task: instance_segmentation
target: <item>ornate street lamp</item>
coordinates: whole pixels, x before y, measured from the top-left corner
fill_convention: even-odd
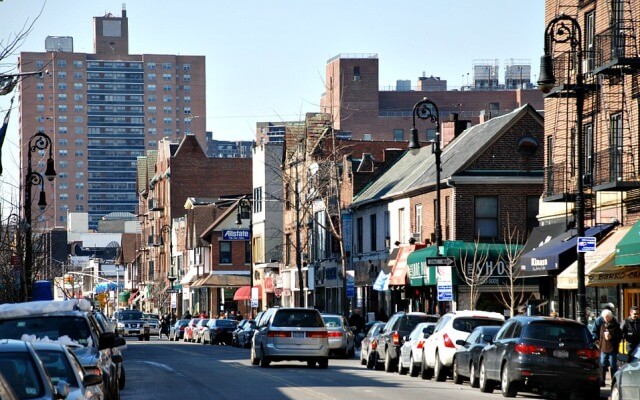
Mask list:
[[[27,153],[27,172],[25,177],[24,198],[25,234],[25,254],[23,267],[21,269],[21,280],[20,293],[21,301],[27,301],[31,300],[31,284],[33,276],[33,255],[32,232],[32,206],[31,187],[40,185],[40,191],[38,205],[41,211],[47,207],[46,196],[44,189],[44,177],[49,181],[53,181],[56,175],[54,164],[52,143],[50,137],[43,132],[38,132],[30,138]],[[49,148],[49,156],[44,176],[39,173],[32,170],[32,153],[41,150],[45,150]]]
[[[164,246],[165,243],[163,238],[165,233],[168,233],[169,237],[169,243],[168,241],[169,247],[169,270],[167,274],[167,278],[170,283],[171,290],[173,290],[175,279],[176,281],[177,277],[174,273],[173,265],[172,250],[172,234],[170,225],[164,224],[160,229],[161,234],[160,237],[160,246]]]
[[[556,84],[553,66],[553,51],[554,44],[568,44],[575,55],[574,62],[576,68],[576,83],[572,85],[568,81],[562,90],[575,94],[576,104],[576,130],[577,180],[575,200],[577,237],[585,236],[584,213],[584,184],[583,177],[584,173],[583,124],[583,109],[585,94],[584,78],[582,68],[583,57],[581,40],[582,36],[580,26],[577,20],[567,15],[561,14],[550,21],[545,30],[545,45],[544,54],[541,58],[538,84],[541,91],[546,94],[550,92]],[[577,305],[576,314],[579,321],[586,324],[585,258],[583,252],[577,252]]]
[[[433,101],[429,100],[426,97],[414,105],[412,113],[412,125],[410,141],[408,147],[412,154],[417,154],[420,147],[418,130],[416,128],[416,115],[420,119],[429,120],[436,125],[435,137],[434,140],[426,143],[431,143],[432,147],[432,153],[435,157],[436,175],[436,180],[435,184],[436,192],[435,219],[435,239],[438,257],[442,246],[441,209],[440,184],[441,162],[440,129],[440,117],[438,107]]]

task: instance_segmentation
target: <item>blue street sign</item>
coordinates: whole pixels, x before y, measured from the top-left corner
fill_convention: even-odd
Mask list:
[[[240,241],[242,240],[246,241],[251,239],[250,230],[242,229],[236,229],[232,230],[223,230],[223,240],[236,240]]]
[[[580,252],[594,252],[596,249],[596,238],[594,237],[578,237],[577,240],[577,251]]]

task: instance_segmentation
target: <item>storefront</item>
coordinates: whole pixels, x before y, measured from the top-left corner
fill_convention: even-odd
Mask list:
[[[515,256],[522,246],[455,241],[445,241],[442,253],[438,256],[435,245],[415,251],[409,255],[407,262],[409,282],[416,295],[413,300],[419,310],[431,313],[441,313],[450,309],[455,310],[470,309],[472,301],[477,309],[503,313],[507,307],[503,299],[509,298],[512,288],[517,304],[533,296],[537,289],[537,281],[523,281],[518,278],[518,266],[509,258]],[[449,302],[438,301],[438,288],[439,278],[442,267],[428,266],[427,258],[444,257],[453,259],[454,263],[451,268],[451,283],[453,290],[453,301]]]
[[[390,293],[390,303],[383,307],[387,315],[391,315],[396,312],[401,311],[419,311],[414,309],[412,299],[414,295],[411,291],[407,281],[408,266],[407,261],[410,254],[416,250],[424,248],[425,244],[414,244],[399,247],[397,256],[392,270],[391,270],[388,282]]]
[[[616,275],[604,275],[610,279],[624,279],[622,286],[622,301],[620,307],[621,312],[624,317],[628,316],[629,307],[633,305],[640,306],[640,289],[637,278],[640,265],[640,220],[630,228],[628,233],[624,236],[616,246],[616,253],[614,261],[614,267],[617,267]],[[620,276],[622,271],[624,271],[624,277]]]

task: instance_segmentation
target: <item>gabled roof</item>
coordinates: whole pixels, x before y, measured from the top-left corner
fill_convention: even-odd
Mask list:
[[[371,183],[355,196],[352,205],[354,207],[377,201],[403,196],[412,191],[435,185],[436,174],[435,157],[432,153],[431,146],[426,145],[421,147],[416,155],[407,152],[381,176]],[[509,113],[496,117],[484,123],[469,127],[443,149],[441,155],[441,181],[463,171],[476,159],[517,122],[526,115],[533,115],[542,125],[542,118],[531,105],[527,104]]]

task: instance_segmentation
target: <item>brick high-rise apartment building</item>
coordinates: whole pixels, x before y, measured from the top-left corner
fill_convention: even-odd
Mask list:
[[[47,37],[45,52],[20,52],[20,72],[35,71],[48,71],[41,76],[30,77],[22,81],[20,90],[20,142],[22,169],[26,170],[28,141],[39,130],[51,137],[57,177],[54,181],[44,183],[48,206],[44,214],[34,212],[34,221],[43,229],[66,224],[67,212],[88,212],[90,228],[96,228],[98,220],[105,214],[118,211],[136,212],[136,158],[156,148],[159,139],[177,140],[186,134],[194,134],[203,148],[206,146],[205,133],[206,110],[205,95],[205,57],[150,54],[129,54],[128,19],[124,7],[120,17],[109,14],[102,17],[94,17],[94,53],[78,53],[73,51],[73,39],[69,37]],[[32,169],[43,174],[48,154],[32,153]],[[33,197],[37,198],[36,187]]]

